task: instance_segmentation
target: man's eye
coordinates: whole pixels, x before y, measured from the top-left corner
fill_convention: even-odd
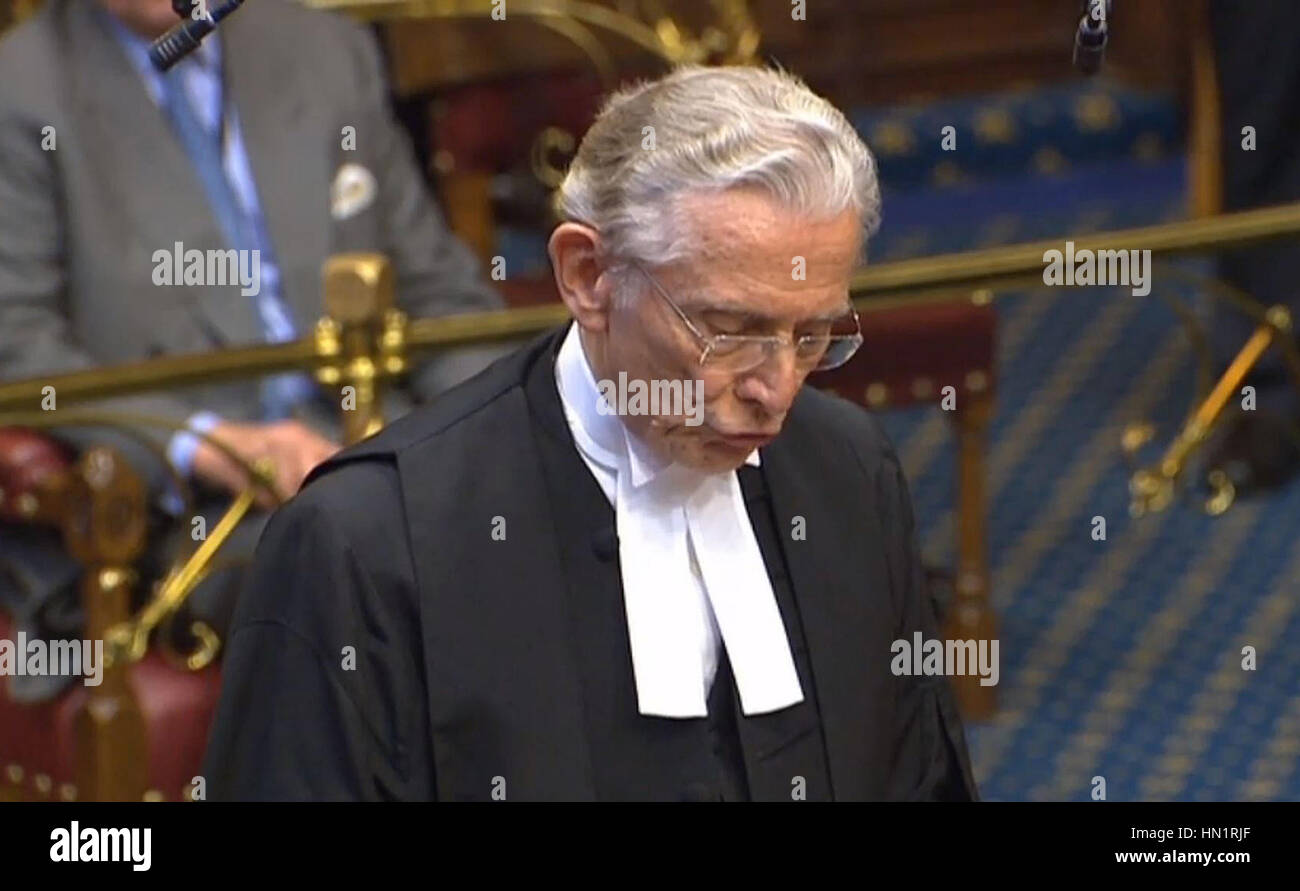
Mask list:
[[[703,319],[709,330],[715,334],[737,335],[745,333],[745,322],[740,318],[723,314],[710,313],[705,315]]]

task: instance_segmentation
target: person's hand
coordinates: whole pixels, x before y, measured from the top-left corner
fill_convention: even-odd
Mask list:
[[[265,457],[274,464],[274,488],[283,500],[294,495],[309,472],[317,465],[339,450],[339,445],[322,437],[298,421],[293,420],[261,424],[245,424],[221,422],[210,433],[252,466]],[[246,488],[250,482],[244,470],[211,444],[202,440],[195,453],[193,467],[194,476],[211,485],[234,494]],[[274,503],[264,487],[256,490],[256,502],[265,509],[273,507]]]

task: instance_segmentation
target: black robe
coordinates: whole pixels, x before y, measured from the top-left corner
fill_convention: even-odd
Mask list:
[[[554,382],[554,361],[565,330],[560,328],[313,471],[300,493],[273,516],[261,540],[226,648],[223,688],[204,767],[209,799],[585,800],[710,798],[797,799],[973,799],[978,795],[947,678],[893,675],[891,642],[938,636],[915,545],[910,498],[898,461],[876,421],[860,407],[805,386],[779,435],[762,453],[761,469],[741,469],[743,486],[791,641],[806,701],[772,714],[747,717],[735,710],[734,681],[722,658],[707,719],[669,719],[638,714],[611,508],[574,446]]]

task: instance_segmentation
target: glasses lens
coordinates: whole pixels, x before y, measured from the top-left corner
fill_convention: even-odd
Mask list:
[[[739,336],[733,337],[718,335],[713,340],[713,348],[708,357],[707,364],[726,371],[735,372],[747,371],[762,364],[766,358],[766,348],[762,341]]]
[[[744,373],[762,365],[768,360],[771,350],[779,348],[779,342],[753,338],[717,336],[712,347],[706,354],[703,361],[707,366],[731,373]],[[798,341],[795,353],[796,363],[812,371],[828,370],[841,366],[850,360],[863,341],[860,334],[818,337],[804,337]]]
[[[823,371],[839,367],[848,362],[857,351],[863,341],[860,334],[831,337],[814,370]]]

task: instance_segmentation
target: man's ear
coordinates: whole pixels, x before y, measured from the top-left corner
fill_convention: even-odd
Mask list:
[[[600,263],[600,237],[596,230],[578,222],[562,222],[552,233],[547,244],[559,295],[581,328],[590,331],[606,331],[612,300],[612,280]]]

